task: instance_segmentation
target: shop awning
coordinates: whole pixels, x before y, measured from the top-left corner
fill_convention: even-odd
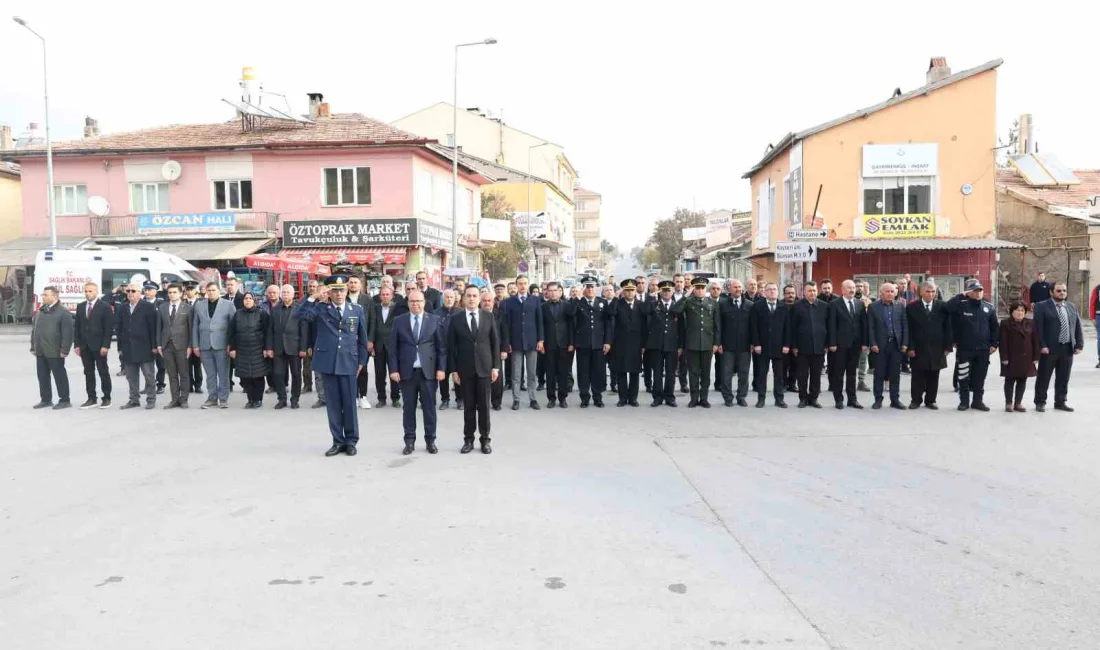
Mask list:
[[[861,251],[918,251],[923,252],[936,251],[1026,249],[1026,245],[1009,241],[989,238],[945,238],[915,238],[881,239],[860,238],[854,239],[812,241],[806,242],[821,251],[834,250]],[[773,256],[773,251],[761,251],[748,257]]]
[[[407,247],[397,247],[375,246],[377,247],[293,248],[285,248],[280,251],[280,257],[305,260],[325,264],[331,264],[342,262],[353,264],[371,264],[380,262],[388,264],[405,264],[407,257]]]
[[[251,268],[286,272],[305,273],[317,275],[330,275],[330,267],[314,262],[281,257],[274,255],[251,255],[244,257],[245,265]]]
[[[224,260],[234,260],[241,259],[275,243],[275,239],[266,238],[262,239],[228,240],[164,241],[158,241],[155,246],[137,244],[136,248],[154,249],[177,256],[187,261]]]

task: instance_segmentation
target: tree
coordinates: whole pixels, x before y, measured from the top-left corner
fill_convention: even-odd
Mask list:
[[[660,264],[660,257],[657,249],[653,247],[648,247],[642,250],[641,261],[641,266],[644,270],[648,270],[653,264]]]
[[[1015,154],[1019,135],[1019,120],[1015,119],[1010,127],[1006,139],[998,138],[998,144],[996,160],[999,167],[1005,168],[1009,166],[1008,155]]]
[[[511,241],[495,243],[484,250],[483,255],[484,265],[491,278],[496,279],[507,277],[514,277],[517,273],[519,263],[527,252],[528,243],[524,235],[516,227],[514,217],[514,209],[503,195],[495,193],[487,193],[482,196],[482,218],[499,219],[511,221]]]
[[[676,262],[684,246],[682,234],[682,229],[701,227],[705,226],[705,213],[689,210],[685,208],[677,208],[672,217],[660,220],[655,223],[653,233],[647,243],[657,249],[659,264],[664,268],[675,268]]]
[[[616,256],[618,252],[618,249],[616,245],[605,239],[600,241],[600,248],[601,252],[612,256]]]

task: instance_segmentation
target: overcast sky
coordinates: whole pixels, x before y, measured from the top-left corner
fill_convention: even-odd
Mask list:
[[[1100,101],[1094,26],[1100,23],[1100,2],[1044,2],[1025,13],[986,9],[987,3],[926,1],[921,3],[846,2],[833,9],[821,2],[749,3],[682,1],[662,4],[561,0],[552,3],[484,2],[463,3],[426,0],[416,3],[347,2],[79,2],[40,0],[3,3],[49,39],[53,139],[80,138],[85,114],[97,118],[105,133],[176,123],[219,121],[233,116],[221,99],[237,97],[241,65],[252,65],[266,90],[287,93],[295,113],[307,111],[305,92],[322,91],[335,112],[359,112],[388,122],[452,95],[453,44],[494,36],[500,44],[462,50],[459,104],[493,110],[514,126],[563,145],[585,186],[604,195],[604,236],[626,248],[644,242],[655,219],[669,215],[677,207],[749,209],[749,185],[739,177],[781,136],[886,99],[897,86],[907,91],[923,84],[929,57],[940,54],[956,72],[1002,56],[998,85],[998,128],[1003,134],[1019,112],[1033,113],[1040,147],[1075,168],[1100,168]],[[0,31],[7,53],[0,91],[0,121],[21,132],[31,120],[42,121],[40,42],[5,16]]]

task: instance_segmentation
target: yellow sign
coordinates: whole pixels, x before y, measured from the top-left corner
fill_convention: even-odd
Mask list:
[[[863,238],[890,239],[927,237],[934,237],[936,216],[931,214],[908,214],[906,215],[864,215],[858,236]]]

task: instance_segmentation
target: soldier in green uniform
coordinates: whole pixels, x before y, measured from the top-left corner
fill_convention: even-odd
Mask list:
[[[675,304],[672,309],[673,313],[682,314],[681,321],[684,333],[685,356],[687,360],[690,394],[689,409],[698,406],[710,408],[708,397],[712,363],[714,354],[718,352],[721,339],[721,323],[717,301],[706,298],[707,281],[704,277],[692,280],[693,292],[691,296]]]

